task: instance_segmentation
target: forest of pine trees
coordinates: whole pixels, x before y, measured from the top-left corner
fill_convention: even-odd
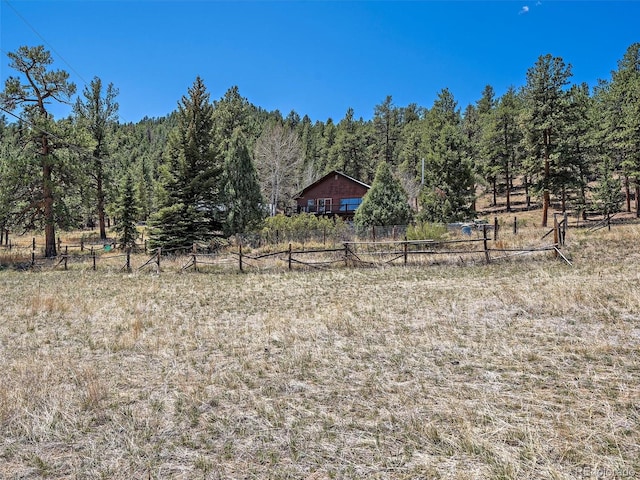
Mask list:
[[[371,185],[380,164],[393,175],[394,186],[404,190],[401,201],[412,205],[414,220],[446,222],[473,218],[477,193],[488,193],[494,204],[501,198],[507,211],[513,210],[512,196],[515,186],[526,191],[526,207],[542,206],[541,224],[546,225],[549,208],[610,214],[622,209],[640,214],[640,42],[630,46],[609,79],[603,80],[595,87],[572,84],[572,67],[561,58],[543,54],[526,73],[526,84],[509,88],[501,97],[487,84],[475,104],[461,107],[447,88],[439,92],[432,106],[395,105],[390,95],[373,108],[372,120],[357,119],[350,107],[342,120],[315,120],[292,111],[286,115],[253,105],[233,86],[219,99],[211,99],[205,81],[199,77],[188,87],[175,112],[163,118],[146,118],[136,123],[118,122],[117,88],[96,77],[75,99],[76,88],[65,71],[54,68],[52,56],[44,47],[23,47],[7,55],[11,72],[0,95],[0,232],[44,231],[47,239],[46,255],[56,255],[55,229],[96,227],[104,239],[108,225],[125,220],[123,245],[132,244],[135,234],[127,226],[135,221],[149,224],[152,244],[164,248],[187,248],[194,243],[207,241],[214,235],[231,235],[257,229],[264,217],[290,208],[293,195],[320,176],[334,169]],[[54,119],[47,109],[48,101],[73,104],[73,112],[66,118]]]

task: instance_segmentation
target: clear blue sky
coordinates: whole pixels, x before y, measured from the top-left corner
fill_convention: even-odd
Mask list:
[[[213,100],[221,97],[229,87],[237,85],[241,95],[257,106],[287,114],[293,109],[301,115],[308,114],[313,120],[342,119],[350,106],[358,117],[371,118],[375,107],[390,94],[396,107],[413,103],[430,108],[439,91],[448,87],[461,109],[478,100],[485,85],[491,84],[499,97],[511,85],[524,86],[527,72],[541,54],[558,55],[573,66],[573,82],[595,85],[598,79],[607,79],[630,44],[640,41],[640,1],[539,1],[535,0],[475,1],[295,1],[49,0],[0,0],[1,50],[0,75],[3,89],[5,77],[12,75],[6,54],[22,45],[43,45],[53,53],[56,67],[70,72],[80,91],[95,75],[119,88],[120,121],[137,121],[145,116],[158,117],[172,112],[198,74],[203,78]]]

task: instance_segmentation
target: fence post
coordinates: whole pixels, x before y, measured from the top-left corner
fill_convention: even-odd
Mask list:
[[[82,253],[84,250],[84,239],[85,238],[81,237],[80,242],[80,249]]]
[[[564,215],[563,231],[562,238],[562,245],[564,246],[566,242],[566,234],[568,227],[568,215],[565,210]]]
[[[559,245],[559,227],[557,218],[557,214],[554,213],[554,243],[556,247],[556,249],[554,249],[554,257],[556,258],[558,257],[557,248]]]
[[[485,223],[483,226],[483,241],[485,260],[488,265],[490,262],[489,252],[488,247],[487,226]]]
[[[93,245],[91,248],[91,252],[93,267],[94,272],[96,269],[96,256]]]
[[[131,254],[131,247],[128,247],[126,251],[126,269],[129,273],[131,270],[130,256]]]
[[[64,261],[64,268],[65,272],[67,270],[68,252],[68,246],[65,246]]]
[[[514,216],[513,231],[514,235],[518,234],[517,233],[517,217]]]
[[[289,243],[288,254],[288,269],[291,270],[292,268],[292,245],[293,244]]]
[[[242,243],[239,243],[239,271],[242,272],[243,272],[242,248]]]
[[[407,257],[408,253],[407,249],[409,248],[409,242],[407,242],[407,237],[405,234],[404,239],[404,263],[406,266],[407,262]]]
[[[198,272],[197,263],[197,256],[195,253],[193,254],[192,255],[194,270],[196,272]]]
[[[345,266],[346,268],[348,265],[348,255],[349,251],[348,247],[348,243],[345,242],[344,244],[345,250],[344,254]]]
[[[157,248],[156,257],[157,269],[157,273],[160,273],[160,265],[161,251],[161,247],[159,247]]]
[[[35,253],[36,247],[36,241],[35,236],[32,240],[32,249]]]
[[[494,231],[493,240],[496,241],[498,240],[498,230],[499,228],[498,219],[496,215],[494,218]]]

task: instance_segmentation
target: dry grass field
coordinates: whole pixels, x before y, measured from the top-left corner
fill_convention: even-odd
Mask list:
[[[0,478],[141,479],[615,479],[640,477],[640,225],[620,225],[592,233],[571,229],[566,251],[573,267],[547,253],[482,264],[293,271],[193,273],[75,269],[0,272]]]

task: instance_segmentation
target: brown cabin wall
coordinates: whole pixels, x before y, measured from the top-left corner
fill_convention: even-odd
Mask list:
[[[328,178],[312,187],[296,200],[299,207],[306,207],[307,201],[311,199],[315,201],[320,198],[332,198],[333,210],[338,210],[341,199],[350,198],[362,198],[367,193],[368,189],[362,185],[337,174]]]

